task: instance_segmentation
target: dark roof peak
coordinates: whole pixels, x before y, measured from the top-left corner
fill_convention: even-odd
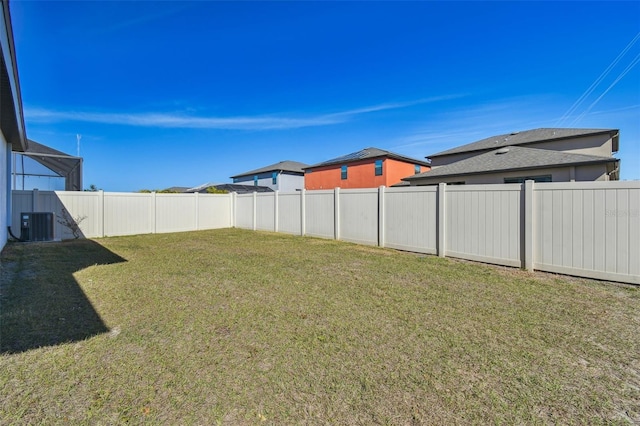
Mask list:
[[[373,158],[386,157],[422,165],[428,166],[429,162],[408,157],[386,150],[381,149],[374,147],[369,147],[361,150],[338,157],[306,167],[308,169],[330,165],[347,163]]]
[[[277,171],[282,171],[301,174],[304,174],[304,169],[309,166],[307,164],[290,160],[283,160],[283,161],[243,173],[232,176],[231,175],[231,179],[236,178],[243,176],[253,175],[270,172]]]

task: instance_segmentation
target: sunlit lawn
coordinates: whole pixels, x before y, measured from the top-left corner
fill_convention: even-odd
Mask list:
[[[0,290],[0,424],[90,423],[215,424],[305,424],[632,423],[640,421],[640,288],[522,271],[319,239],[229,229],[212,231],[39,244],[9,244],[2,254]]]

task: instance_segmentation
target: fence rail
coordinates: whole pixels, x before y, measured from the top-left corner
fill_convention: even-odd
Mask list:
[[[233,227],[327,238],[490,263],[593,278],[640,284],[640,182],[538,183],[528,181],[524,184],[411,187],[350,190],[331,190],[242,194],[159,194],[13,191],[13,233],[19,233],[19,213],[30,211],[53,211],[60,217],[63,206],[72,217],[87,218],[79,224],[84,237],[93,237],[185,231]],[[60,239],[71,238],[71,232],[58,223],[54,234]]]

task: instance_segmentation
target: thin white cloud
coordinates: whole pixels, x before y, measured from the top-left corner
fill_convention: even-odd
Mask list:
[[[464,108],[457,109],[430,116],[417,128],[412,129],[404,135],[395,140],[390,150],[401,150],[408,155],[418,157],[433,154],[440,151],[479,140],[493,135],[548,126],[553,113],[548,111],[547,103],[550,101],[544,96],[531,96],[533,97],[506,99],[484,104],[477,104]]]
[[[420,104],[456,98],[463,95],[450,95],[400,103],[389,103],[376,105],[350,110],[308,117],[266,116],[207,117],[183,114],[161,113],[122,113],[71,111],[61,111],[42,108],[25,108],[25,118],[30,121],[39,122],[60,122],[69,121],[145,127],[180,128],[224,129],[231,130],[258,130],[291,129],[339,124],[350,120],[359,115],[382,111],[409,107]]]

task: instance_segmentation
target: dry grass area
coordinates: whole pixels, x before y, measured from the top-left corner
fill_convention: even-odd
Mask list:
[[[228,229],[190,233],[139,236],[42,244],[11,244],[2,252],[0,286],[0,423],[5,424],[87,423],[92,424],[382,424],[555,423],[581,424],[640,423],[640,288],[508,269],[318,239]]]

